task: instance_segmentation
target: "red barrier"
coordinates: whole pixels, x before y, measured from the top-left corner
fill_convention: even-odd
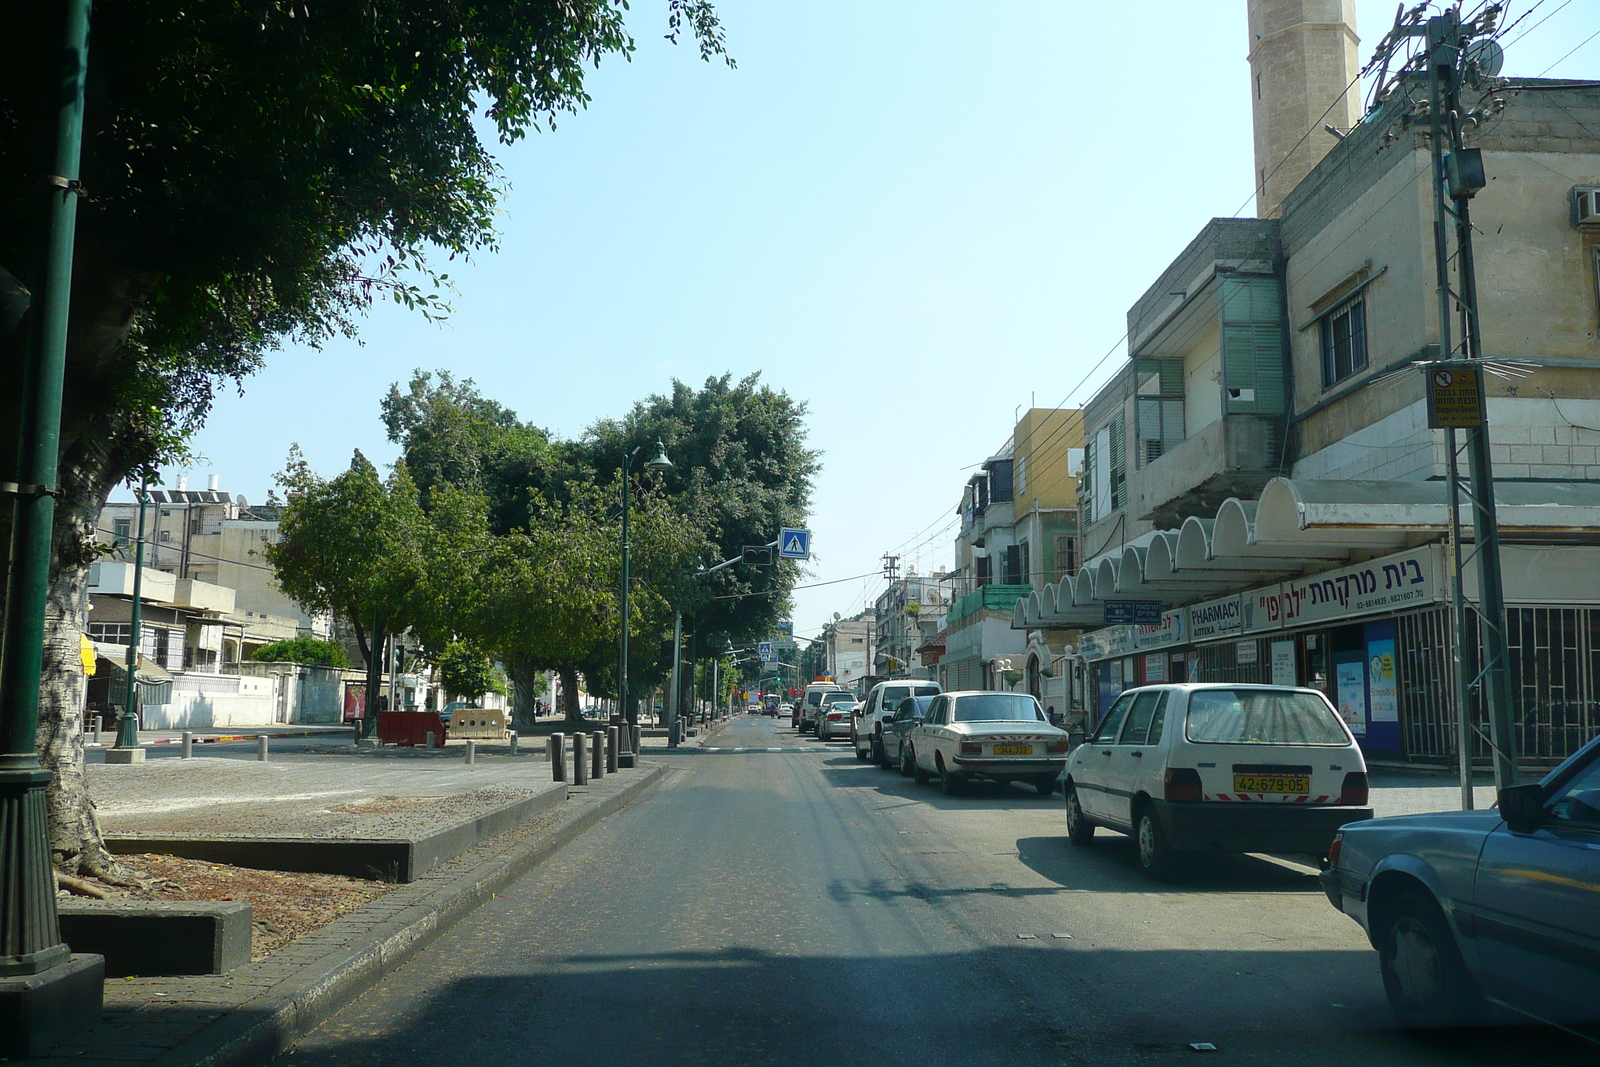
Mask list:
[[[436,744],[444,744],[446,737],[446,727],[439,714],[434,712],[382,711],[378,717],[378,736],[380,743],[407,746],[425,745],[427,732],[434,732]]]

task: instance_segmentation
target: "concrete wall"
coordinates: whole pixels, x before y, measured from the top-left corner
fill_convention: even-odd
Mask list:
[[[272,679],[202,674],[179,674],[174,677],[171,703],[160,705],[144,705],[141,716],[143,727],[150,729],[176,729],[274,725],[277,721],[278,692]]]

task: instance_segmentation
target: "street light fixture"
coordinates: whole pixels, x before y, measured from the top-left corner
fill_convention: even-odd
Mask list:
[[[630,503],[629,478],[632,461],[645,448],[641,444],[623,456],[621,492],[621,560],[619,670],[618,687],[619,703],[625,724],[632,724],[628,716],[632,706],[628,674],[630,613],[629,608],[630,571],[629,548],[629,525]],[[665,452],[663,444],[659,438],[655,443],[656,455],[645,464],[649,470],[660,472],[671,470],[673,465]]]

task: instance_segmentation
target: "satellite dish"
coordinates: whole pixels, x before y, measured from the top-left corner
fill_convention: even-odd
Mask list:
[[[1485,38],[1474,42],[1466,50],[1465,56],[1468,64],[1475,64],[1483,76],[1496,77],[1504,67],[1504,50],[1500,44],[1492,39]]]

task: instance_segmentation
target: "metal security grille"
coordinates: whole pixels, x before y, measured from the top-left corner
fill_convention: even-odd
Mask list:
[[[1600,732],[1600,702],[1596,690],[1600,675],[1600,610],[1584,608],[1508,608],[1507,621],[1516,744],[1520,758],[1546,762],[1563,759]],[[1452,760],[1457,758],[1451,625],[1447,611],[1436,610],[1398,618],[1401,677],[1401,712],[1407,754],[1414,758]],[[1476,760],[1489,758],[1487,713],[1480,687],[1473,692],[1471,706],[1476,726],[1473,755]],[[1470,614],[1464,647],[1468,655],[1468,676],[1474,677],[1480,668],[1476,654],[1479,644],[1475,617]]]
[[[1265,642],[1259,639],[1249,639],[1199,647],[1195,681],[1249,683],[1270,684],[1270,664]],[[1240,644],[1255,644],[1256,654],[1254,663],[1240,663],[1238,654]]]

